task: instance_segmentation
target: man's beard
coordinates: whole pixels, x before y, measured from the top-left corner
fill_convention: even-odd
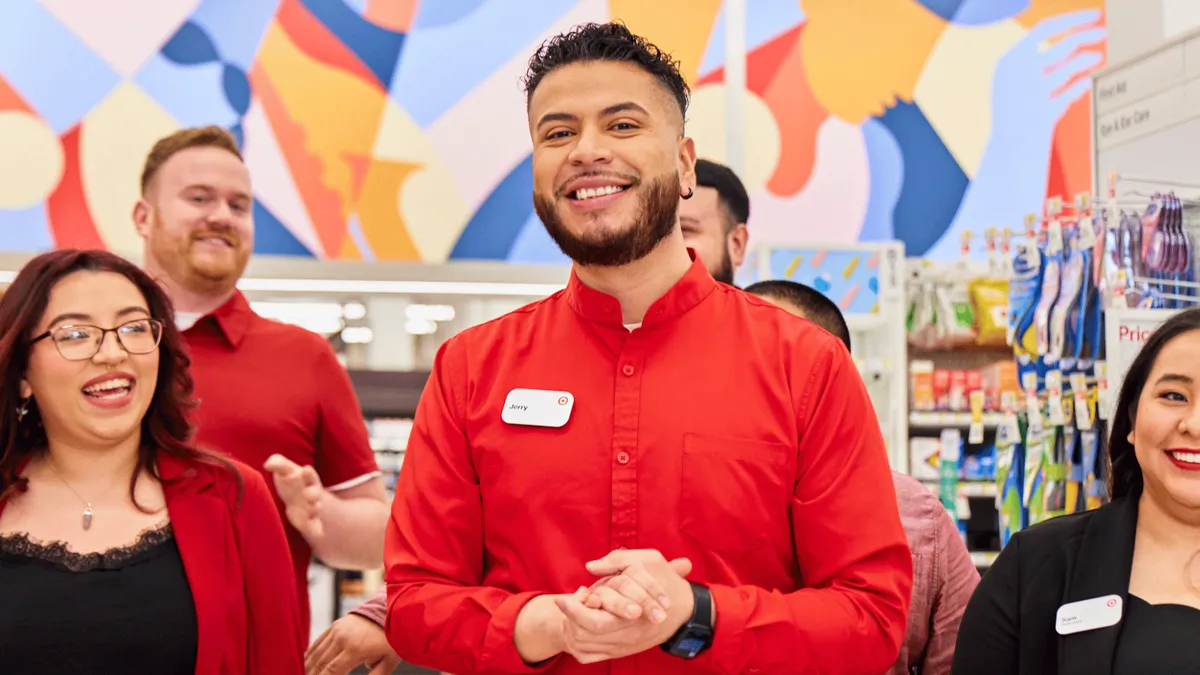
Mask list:
[[[722,257],[719,265],[710,271],[711,276],[717,281],[729,285],[734,285],[734,274],[732,262],[727,241],[726,244],[722,249]]]
[[[680,184],[678,175],[673,173],[641,185],[640,207],[632,225],[622,230],[579,235],[570,232],[560,218],[554,201],[540,194],[534,193],[535,210],[547,231],[563,253],[576,263],[587,266],[615,267],[626,265],[642,259],[654,250],[676,227],[679,200]]]
[[[211,295],[226,293],[233,290],[245,269],[249,258],[249,252],[236,250],[232,266],[220,265],[214,266],[205,262],[193,260],[191,247],[197,243],[190,236],[182,241],[158,237],[151,244],[151,249],[159,265],[178,286],[190,292]],[[153,226],[162,231],[163,225],[157,218]]]

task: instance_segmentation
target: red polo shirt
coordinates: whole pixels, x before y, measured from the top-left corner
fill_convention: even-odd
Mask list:
[[[306,636],[309,625],[309,598],[307,574],[312,552],[305,538],[285,519],[283,503],[275,492],[273,478],[261,468],[270,455],[277,453],[300,465],[314,465],[324,485],[334,491],[359,484],[379,474],[362,413],[349,377],[330,346],[322,337],[302,328],[266,319],[256,314],[240,291],[224,305],[185,331],[199,406],[195,413],[198,445],[225,452],[262,472],[274,497],[288,537],[299,594],[302,621]]]
[[[583,286],[574,274],[564,292],[463,332],[443,345],[421,401],[400,476],[386,541],[389,641],[406,661],[459,675],[487,672],[618,673],[827,673],[877,675],[894,663],[905,632],[913,569],[881,433],[861,379],[842,343],[809,322],[739,290],[715,283],[698,260],[684,278],[650,308],[641,327],[627,331],[616,299]],[[583,565],[619,547],[659,549],[668,559],[686,555],[695,564],[692,579],[710,584],[718,612],[714,646],[690,663],[653,649],[628,658],[585,667],[563,654],[534,669],[523,663],[513,644],[514,619],[525,602],[539,593],[569,593],[594,581]],[[570,418],[558,427],[504,422],[501,411],[514,388],[567,393]],[[553,422],[560,393],[527,399],[525,415]]]

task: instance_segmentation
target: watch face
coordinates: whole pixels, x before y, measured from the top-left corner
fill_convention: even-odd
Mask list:
[[[678,643],[678,649],[690,655],[695,655],[707,645],[707,640],[694,636],[687,636]]]
[[[675,642],[669,650],[676,655],[688,659],[694,658],[711,644],[711,633],[703,628],[689,627]]]

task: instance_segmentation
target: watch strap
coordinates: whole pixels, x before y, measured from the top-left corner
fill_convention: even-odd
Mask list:
[[[687,625],[701,625],[711,630],[713,628],[712,613],[712,598],[710,589],[705,585],[694,582],[689,582],[693,590],[694,604],[692,616]]]

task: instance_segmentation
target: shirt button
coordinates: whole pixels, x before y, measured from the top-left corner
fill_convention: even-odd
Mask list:
[[[613,305],[610,303],[605,303],[603,307],[604,312],[611,313],[613,310]]]
[[[622,367],[622,372],[627,376],[631,376],[634,374],[635,370],[634,366],[628,364]]]
[[[628,453],[624,451],[619,451],[616,456],[617,462],[622,465],[628,464],[630,457]]]

